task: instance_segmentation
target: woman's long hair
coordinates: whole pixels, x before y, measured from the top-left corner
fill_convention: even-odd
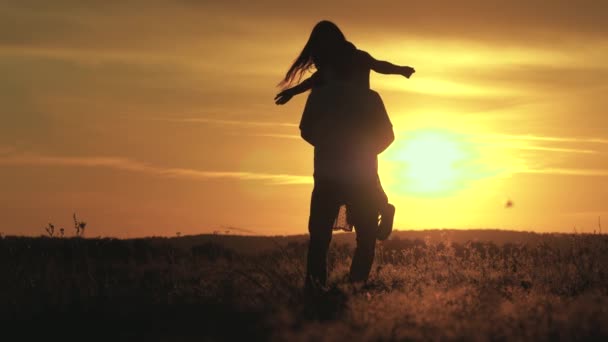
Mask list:
[[[279,83],[280,87],[285,88],[289,87],[295,81],[299,82],[302,78],[303,74],[314,65],[318,69],[332,57],[331,51],[337,47],[347,42],[345,37],[337,25],[324,19],[315,25],[307,42],[302,51],[293,63],[286,74],[285,78]]]

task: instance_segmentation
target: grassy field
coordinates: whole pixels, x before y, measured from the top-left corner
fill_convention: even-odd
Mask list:
[[[39,337],[87,340],[128,340],[197,341],[242,339],[290,341],[345,340],[573,340],[608,339],[608,236],[597,234],[541,234],[495,231],[426,231],[422,232],[397,232],[392,239],[378,245],[370,282],[364,288],[354,288],[346,281],[353,245],[353,234],[336,234],[329,256],[330,286],[325,294],[314,298],[304,297],[301,290],[305,267],[306,237],[255,237],[208,235],[165,239],[159,238],[125,240],[109,239],[5,237],[0,238],[0,316],[5,334],[14,333],[23,340]]]

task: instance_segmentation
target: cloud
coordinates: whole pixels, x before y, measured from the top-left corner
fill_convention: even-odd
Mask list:
[[[4,146],[0,145],[0,155],[6,154],[10,154],[12,152],[16,149],[10,146]]]
[[[247,136],[258,137],[262,137],[275,138],[282,139],[301,140],[301,136],[293,134],[275,134],[271,133],[263,134],[265,133],[261,133],[259,134],[244,134]]]
[[[608,139],[596,138],[586,138],[566,137],[548,136],[505,134],[484,134],[474,136],[471,140],[480,145],[489,143],[490,146],[497,146],[515,149],[570,153],[581,154],[597,154],[601,152],[601,148],[608,143]],[[533,142],[540,142],[548,144],[573,145],[577,147],[547,146],[542,146],[531,143]],[[595,149],[585,148],[581,148],[582,145],[595,145]]]
[[[516,148],[514,149],[533,150],[541,151],[556,152],[572,153],[587,154],[597,154],[598,152],[594,150],[577,149],[569,148],[564,148],[548,147],[531,145],[519,146],[516,145],[512,146],[508,146],[507,144],[507,147]]]
[[[298,127],[298,124],[282,122],[274,122],[254,121],[232,120],[213,119],[207,118],[148,118],[145,120],[160,121],[179,123],[202,123],[209,124],[226,125],[249,126],[260,126],[283,127]]]
[[[27,155],[10,155],[8,156],[0,156],[0,165],[24,165],[47,166],[101,167],[149,174],[164,177],[198,180],[219,179],[233,179],[247,181],[261,181],[277,185],[312,184],[312,176],[302,176],[286,174],[278,174],[249,172],[211,171],[183,168],[166,168],[153,166],[143,163],[124,158],[106,157],[65,157],[49,156]]]
[[[276,0],[251,2],[235,0],[227,1],[86,1],[56,0],[50,5],[45,0],[33,1],[24,0],[3,5],[0,11],[0,45],[63,48],[73,48],[91,51],[146,51],[151,59],[161,53],[184,57],[186,51],[195,51],[217,60],[228,58],[238,60],[242,55],[226,53],[228,47],[232,53],[249,45],[281,46],[286,53],[295,45],[302,46],[312,27],[321,18],[333,19],[353,40],[371,42],[398,38],[430,40],[437,39],[457,41],[470,40],[498,43],[509,42],[501,45],[553,46],[578,41],[583,47],[590,40],[603,40],[608,32],[608,21],[604,19],[608,6],[604,1],[579,1],[575,4],[564,0],[527,1],[519,0],[500,2],[483,0],[404,2],[399,0],[369,1],[332,2],[317,0],[299,3]],[[233,41],[219,50],[218,42]],[[402,49],[412,49],[404,42]],[[254,55],[248,55],[247,59],[256,59]]]
[[[608,177],[608,169],[581,169],[559,168],[543,168],[539,169],[529,169],[517,171],[517,173],[545,174],[558,175],[586,176],[593,176]]]
[[[591,137],[593,138],[564,137],[548,136],[543,136],[524,134],[526,135],[502,134],[494,134],[490,135],[484,135],[481,137],[495,139],[518,140],[544,141],[555,142],[587,143],[604,144],[608,144],[608,139]]]

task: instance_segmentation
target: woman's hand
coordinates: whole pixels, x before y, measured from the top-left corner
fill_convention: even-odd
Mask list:
[[[401,73],[404,77],[409,78],[410,78],[413,73],[415,73],[415,69],[411,67],[407,66],[403,66],[402,68],[401,66]]]
[[[275,99],[275,104],[280,105],[282,105],[286,103],[294,96],[290,89],[285,89],[287,90],[284,90],[275,96],[274,101]]]

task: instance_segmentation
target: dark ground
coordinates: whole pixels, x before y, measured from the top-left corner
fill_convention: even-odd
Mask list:
[[[369,284],[362,288],[354,288],[345,281],[352,252],[353,234],[336,234],[329,256],[330,286],[325,293],[313,298],[305,297],[301,290],[305,265],[306,237],[254,237],[211,235],[176,238],[156,238],[125,240],[107,239],[4,237],[0,239],[0,316],[5,334],[13,334],[21,340],[41,339],[203,341],[214,340],[424,340],[599,340],[608,338],[608,236],[596,234],[540,234],[489,230],[485,231],[445,231],[397,232],[392,239],[380,244]]]

